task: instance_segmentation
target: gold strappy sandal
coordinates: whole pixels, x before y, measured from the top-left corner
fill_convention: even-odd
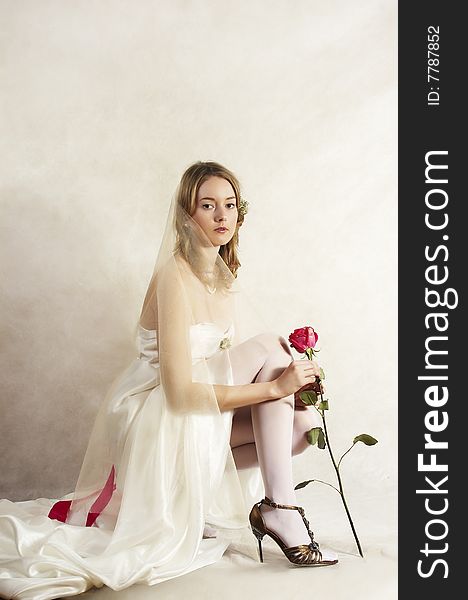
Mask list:
[[[278,504],[266,497],[255,504],[250,512],[249,519],[253,533],[258,540],[260,560],[263,563],[262,542],[264,535],[269,535],[279,546],[287,558],[294,564],[308,566],[324,566],[336,564],[339,560],[324,560],[318,544],[314,539],[314,536],[309,527],[309,521],[306,519],[304,509],[299,506]],[[259,507],[263,503],[275,508],[292,509],[298,510],[301,515],[310,537],[312,543],[288,547],[286,545],[278,534],[268,528],[266,525]]]

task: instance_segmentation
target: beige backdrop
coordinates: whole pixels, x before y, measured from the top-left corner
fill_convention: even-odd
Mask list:
[[[370,449],[360,443],[346,459],[342,469],[350,506],[367,553],[380,565],[379,597],[395,597],[397,421],[397,2],[390,0],[198,1],[1,1],[1,190],[2,370],[0,460],[0,496],[16,500],[59,496],[72,490],[100,401],[112,381],[135,354],[132,331],[154,263],[170,198],[184,169],[195,160],[217,160],[238,173],[251,210],[241,231],[241,281],[264,308],[264,317],[281,336],[304,324],[312,324],[320,334],[320,361],[327,374],[330,436],[337,454],[343,452],[356,433],[371,432],[380,442]],[[319,540],[330,540],[338,551],[354,553],[353,541],[336,492],[314,483],[298,493]],[[327,454],[314,448],[294,459],[295,481],[316,478],[334,481]],[[354,563],[350,582],[366,585],[364,570]]]

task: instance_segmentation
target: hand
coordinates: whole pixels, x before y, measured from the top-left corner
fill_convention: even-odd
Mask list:
[[[317,362],[314,360],[302,359],[304,360],[293,360],[278,378],[274,381],[277,391],[277,396],[280,398],[293,394],[307,385],[313,384],[320,375],[320,368]]]
[[[294,407],[295,410],[304,410],[309,409],[315,407],[312,405],[307,405],[303,402],[299,396],[301,392],[309,390],[314,390],[318,395],[320,392],[320,385],[316,380],[313,384],[308,384],[299,390],[295,392],[294,397],[295,402]],[[325,393],[325,386],[321,380],[322,393]]]

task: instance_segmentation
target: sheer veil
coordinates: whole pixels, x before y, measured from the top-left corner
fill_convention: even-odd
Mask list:
[[[171,200],[163,237],[135,331],[139,356],[113,382],[98,411],[74,491],[47,507],[51,510],[39,518],[39,504],[31,507],[29,526],[34,528],[35,544],[29,555],[12,558],[14,576],[21,589],[31,589],[31,598],[37,598],[38,586],[61,596],[82,592],[90,587],[105,584],[117,590],[135,583],[156,584],[219,560],[227,548],[257,561],[256,541],[249,528],[248,511],[265,493],[259,467],[237,471],[229,443],[233,412],[223,409],[223,386],[233,385],[231,351],[248,338],[265,330],[265,322],[239,284],[228,254],[222,255],[223,245],[218,250],[181,203],[180,183]],[[5,541],[6,556],[12,543],[12,556],[22,541],[13,542],[0,526],[0,541]],[[0,590],[18,591],[13,580],[2,579]],[[216,529],[216,537],[203,538],[205,524]],[[37,553],[39,534],[43,534],[41,551]],[[150,360],[146,360],[147,347],[154,349]],[[36,569],[35,582],[30,582],[31,570]],[[236,203],[242,202],[236,188]],[[42,598],[57,597],[43,592]]]
[[[141,422],[136,441],[121,436],[122,426],[108,426],[113,416],[104,402],[95,424],[93,433],[79,477],[70,513],[84,517],[81,498],[91,496],[86,504],[93,500],[93,491],[100,488],[114,466],[116,493],[98,518],[103,522],[107,518],[109,527],[115,518],[115,531],[132,521],[132,530],[125,533],[124,546],[143,539],[148,528],[166,532],[168,543],[184,522],[187,529],[197,524],[196,537],[202,538],[204,521],[219,529],[217,539],[239,544],[251,557],[257,560],[256,544],[248,526],[247,508],[264,492],[258,468],[247,474],[236,470],[229,443],[232,413],[222,411],[222,391],[215,392],[214,384],[233,385],[230,351],[239,343],[263,329],[252,303],[221,256],[198,224],[178,201],[179,186],[171,200],[164,234],[136,328],[156,332],[159,367],[155,374],[159,392],[150,403],[143,389],[118,408],[116,419],[121,422],[121,410],[126,413],[125,426],[137,417]],[[113,388],[107,396],[114,400],[116,392]],[[132,516],[137,506],[139,514],[137,521]],[[124,493],[119,503],[119,489]]]

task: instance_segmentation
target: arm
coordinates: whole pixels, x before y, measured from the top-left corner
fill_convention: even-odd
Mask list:
[[[279,377],[272,381],[251,383],[242,385],[227,386],[223,385],[214,385],[219,406],[221,411],[281,398],[294,394],[296,402],[300,402],[301,407],[308,408],[296,395],[301,391],[308,389],[320,390],[319,384],[314,381],[321,375],[317,361],[303,360],[292,361],[284,370]]]
[[[183,273],[172,258],[158,273],[156,284],[156,290],[158,321],[157,331],[160,372],[162,388],[168,405],[173,412],[181,413],[200,412],[212,412],[216,400],[211,384],[192,382],[192,364],[190,334],[190,326],[192,322],[192,306],[187,296],[192,291],[187,289],[188,283],[182,281]]]
[[[225,411],[249,405],[260,403],[264,401],[277,399],[281,397],[276,386],[276,380],[268,382],[260,382],[237,385],[213,385],[216,395],[220,411]]]

